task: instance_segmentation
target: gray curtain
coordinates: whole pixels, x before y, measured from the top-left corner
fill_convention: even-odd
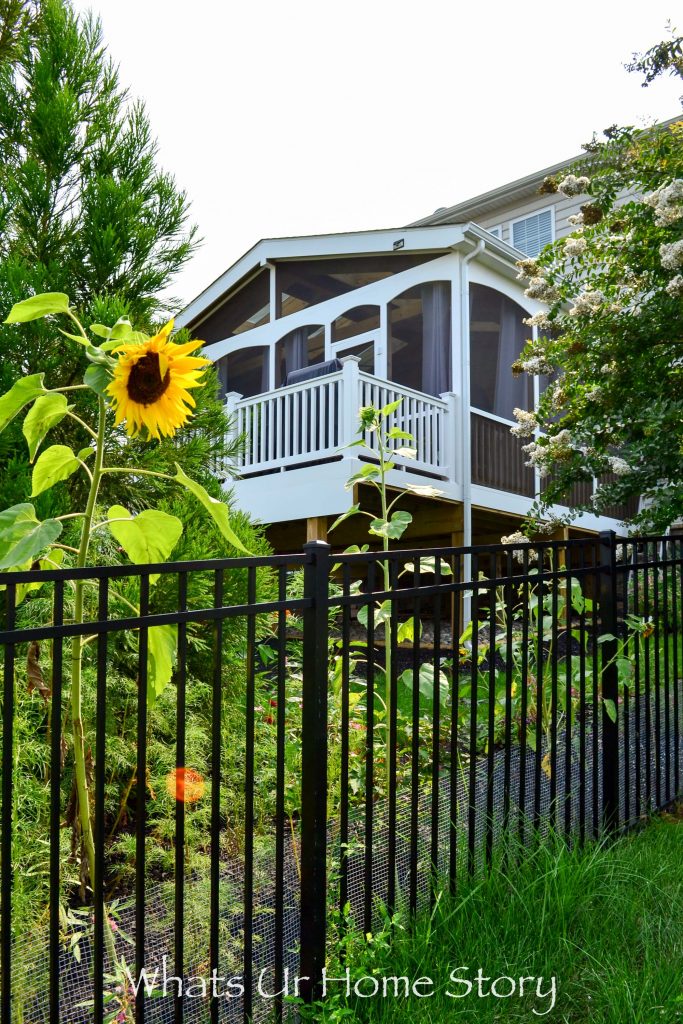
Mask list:
[[[216,363],[216,367],[219,383],[219,395],[222,400],[225,396],[228,389],[228,359],[226,355],[217,360]]]
[[[261,382],[261,393],[264,393],[268,391],[270,386],[269,373],[270,347],[265,347],[262,351]]]
[[[294,370],[302,369],[308,365],[308,327],[301,327],[291,332],[285,339],[285,380],[288,373]]]
[[[526,331],[517,306],[501,294],[500,331],[496,372],[494,406],[492,411],[497,415],[512,420],[514,407],[527,408],[526,394],[528,386],[526,375],[514,377],[511,369],[512,365],[518,358],[524,346]]]
[[[422,389],[425,393],[437,396],[451,389],[451,317],[450,282],[434,282],[422,286],[422,306],[423,324],[422,347]]]

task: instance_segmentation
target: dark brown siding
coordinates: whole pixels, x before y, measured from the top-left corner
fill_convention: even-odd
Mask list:
[[[523,441],[510,433],[510,426],[473,413],[471,417],[472,451],[472,482],[478,484],[516,493],[530,497],[534,497],[534,470],[525,466],[525,454],[522,450]]]

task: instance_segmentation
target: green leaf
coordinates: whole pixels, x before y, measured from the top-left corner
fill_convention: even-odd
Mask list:
[[[108,369],[103,365],[90,365],[86,371],[83,378],[83,382],[97,394],[103,396],[106,394],[106,389],[111,381],[112,376]]]
[[[616,723],[617,719],[617,712],[615,702],[611,699],[603,698],[603,705],[606,712],[608,716],[613,723]]]
[[[177,647],[177,627],[173,625],[152,626],[148,630],[148,677],[147,681],[148,703],[151,708],[156,700],[171,680]]]
[[[381,474],[379,468],[374,465],[366,464],[361,470],[349,477],[345,483],[345,490],[351,490],[355,484],[361,482],[372,479],[373,480],[379,478]]]
[[[408,526],[412,521],[412,515],[404,511],[397,511],[392,514],[390,521],[375,519],[371,521],[369,531],[375,535],[386,537],[390,539],[400,539]]]
[[[15,382],[11,389],[0,398],[0,431],[2,431],[24,406],[42,395],[46,395],[48,392],[43,383],[44,373],[38,373],[23,378]]]
[[[19,567],[32,560],[53,543],[62,532],[62,523],[54,519],[48,519],[41,523],[36,518],[34,506],[29,503],[22,503],[0,512],[0,569],[5,570]]]
[[[37,568],[43,570],[55,569],[61,566],[65,553],[63,548],[51,548],[43,558],[39,560]],[[22,584],[18,584],[16,590],[16,602],[17,606],[23,601],[27,594],[38,590],[45,584],[41,581]],[[21,567],[29,570],[34,563],[34,559],[31,558]]]
[[[390,600],[385,601],[374,605],[374,617],[373,621],[375,627],[385,623],[390,622],[392,615],[392,604]],[[367,629],[370,604],[365,604],[358,610],[357,620]]]
[[[634,674],[634,667],[630,659],[623,657],[616,657],[616,663],[619,682],[624,685],[628,685]]]
[[[333,530],[345,520],[360,512],[360,504],[358,503],[351,506],[348,510],[338,517],[329,529],[329,533]]]
[[[250,554],[230,526],[228,509],[225,503],[210,496],[204,487],[186,475],[180,466],[176,463],[177,474],[173,478],[192,493],[201,503],[214,521],[223,537],[231,546],[248,555]]]
[[[412,617],[399,624],[397,631],[397,643],[400,644],[406,641],[413,643],[414,641],[414,619]]]
[[[43,293],[18,302],[12,308],[4,323],[20,323],[32,321],[48,315],[69,312],[69,297],[63,293],[56,292],[54,293]]]
[[[414,441],[414,436],[410,433],[405,431],[397,427],[392,427],[386,434],[386,438],[389,440],[405,440]]]
[[[421,694],[429,701],[433,701],[434,697],[434,666],[430,664],[422,664],[419,669],[418,680],[418,687]],[[448,679],[444,673],[440,671],[439,676],[439,697],[440,703],[444,703],[448,697],[449,689]],[[399,680],[408,690],[412,692],[413,684],[413,669],[407,669],[399,676]]]
[[[395,401],[388,404],[381,408],[380,412],[381,418],[386,418],[398,409],[402,403],[403,399],[399,399]]]
[[[51,428],[61,421],[68,412],[69,407],[66,396],[57,392],[52,392],[37,399],[25,418],[22,429],[28,444],[30,461],[32,462],[40,445]]]
[[[75,342],[85,347],[90,347],[90,344],[88,340],[82,336],[70,333],[60,328],[59,331],[62,335]]]
[[[419,559],[419,574],[425,574],[429,573],[434,574],[436,571],[436,560],[434,556]],[[449,563],[443,559],[440,559],[440,571],[442,576],[448,575],[452,575],[452,569]],[[405,562],[405,572],[417,572],[416,563],[412,561]]]
[[[115,505],[109,508],[107,515],[108,520],[118,520],[109,523],[109,529],[114,538],[124,549],[129,558],[136,564],[144,564],[166,561],[183,532],[183,524],[179,519],[160,510],[146,509],[134,517],[121,505]]]
[[[66,479],[76,471],[80,465],[79,459],[70,447],[63,445],[53,445],[42,453],[35,464],[32,475],[32,489],[31,496],[34,497],[51,487],[56,483]]]

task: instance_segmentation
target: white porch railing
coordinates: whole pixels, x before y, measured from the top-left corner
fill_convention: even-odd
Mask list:
[[[339,451],[358,436],[358,412],[361,406],[373,405],[380,407],[401,399],[403,404],[391,415],[390,424],[413,435],[416,459],[394,458],[397,468],[446,479],[455,479],[456,396],[450,394],[436,398],[359,371],[357,357],[344,358],[342,370],[301,383],[283,387],[278,390],[247,398],[233,392],[226,396],[226,406],[236,434],[244,437],[244,447],[238,459],[238,470],[242,476],[316,463],[340,455],[356,458],[359,450]],[[366,439],[372,447],[374,435],[368,433]],[[397,441],[396,447],[410,443]]]

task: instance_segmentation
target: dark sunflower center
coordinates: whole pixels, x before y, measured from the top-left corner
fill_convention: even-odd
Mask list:
[[[131,370],[127,382],[127,391],[129,396],[133,401],[146,406],[154,403],[163,395],[170,383],[170,373],[168,369],[163,379],[161,377],[158,354],[150,352],[140,359]]]

